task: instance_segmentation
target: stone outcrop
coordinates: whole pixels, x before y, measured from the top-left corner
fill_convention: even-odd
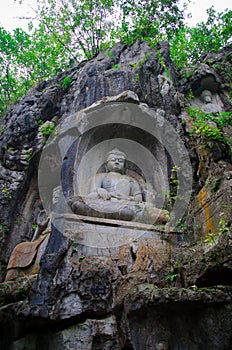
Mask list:
[[[118,44],[111,50],[110,55],[101,54],[91,61],[81,64],[77,67],[49,81],[44,82],[29,91],[27,95],[19,103],[14,105],[2,121],[1,128],[4,132],[1,136],[1,189],[0,193],[3,206],[8,209],[1,213],[1,223],[3,227],[3,236],[1,240],[1,248],[8,256],[3,258],[7,260],[15,244],[28,239],[32,236],[31,226],[36,220],[33,214],[40,205],[36,181],[36,176],[38,161],[46,136],[46,131],[41,131],[39,127],[40,122],[50,121],[56,124],[58,120],[64,119],[82,109],[107,96],[114,96],[126,90],[130,90],[136,93],[142,102],[146,102],[150,107],[161,108],[165,103],[167,118],[176,124],[175,114],[179,112],[178,97],[171,81],[165,74],[164,68],[159,61],[158,51],[151,50],[146,43],[138,43],[129,49],[124,45]],[[174,75],[173,65],[169,57],[167,44],[161,42],[160,49],[164,55],[166,65]],[[72,81],[68,88],[62,86],[64,77],[69,77]],[[36,203],[35,208],[30,207]],[[162,95],[159,91],[163,88]]]
[[[138,42],[130,47],[119,44],[109,51],[100,53],[97,57],[32,88],[24,98],[13,105],[1,122],[0,181],[0,196],[2,205],[0,216],[1,283],[0,288],[0,322],[3,335],[0,342],[1,349],[59,350],[84,349],[98,350],[121,349],[172,349],[190,350],[201,349],[229,350],[232,346],[231,323],[231,280],[232,275],[231,254],[231,209],[232,171],[230,147],[227,139],[231,137],[231,125],[224,126],[222,132],[225,139],[206,142],[196,134],[190,132],[194,122],[187,110],[189,92],[192,91],[194,102],[199,100],[202,90],[211,90],[215,101],[220,101],[223,111],[231,110],[228,73],[224,66],[231,66],[232,49],[228,47],[220,53],[207,55],[186,79],[177,73],[170,57],[168,43],[162,42],[152,49],[146,43]],[[52,195],[46,204],[42,197],[41,184],[48,187],[53,180],[58,194],[61,180],[56,177],[57,159],[63,159],[63,191],[65,199],[74,193],[71,184],[76,175],[74,169],[79,160],[74,155],[82,155],[107,138],[111,139],[122,137],[143,145],[156,159],[168,190],[163,199],[163,206],[171,212],[174,207],[187,209],[179,222],[172,220],[165,226],[81,218],[63,212],[64,204],[57,193],[58,200],[51,212],[57,214],[41,257],[36,257],[37,242],[35,236],[36,217],[45,205],[52,206]],[[188,175],[184,156],[179,164],[175,163],[166,148],[147,132],[136,129],[134,115],[142,115],[138,122],[145,123],[148,115],[158,128],[168,130],[163,140],[172,148],[180,145],[179,138],[183,141],[191,163],[192,174]],[[28,264],[18,264],[20,257],[9,259],[14,247],[33,247]],[[111,124],[94,128],[86,132],[86,122],[110,112]],[[179,197],[179,181],[186,181],[191,178],[193,182],[191,200],[188,204],[183,196]],[[48,175],[38,181],[39,160],[44,159],[44,149],[50,157],[45,163],[48,168]],[[131,163],[129,171],[142,181],[142,172]],[[14,269],[12,280],[4,281],[9,260],[9,269]],[[106,244],[97,246],[95,238],[98,234]],[[125,114],[119,126],[116,119],[130,109],[132,114]],[[68,151],[64,155],[62,146],[71,141]],[[75,141],[77,119],[79,143]],[[157,191],[161,184],[155,180],[153,184]],[[37,268],[33,270],[24,270],[35,263]],[[63,84],[66,77],[70,77],[70,85]],[[181,164],[186,171],[181,178]],[[160,198],[156,197],[156,206],[160,205]],[[93,157],[92,167],[98,161]],[[60,219],[63,226],[56,226]],[[47,140],[51,133],[55,136]],[[112,114],[118,108],[118,114]]]

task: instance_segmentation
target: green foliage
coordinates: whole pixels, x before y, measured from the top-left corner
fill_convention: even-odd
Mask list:
[[[136,68],[137,67],[137,63],[133,62],[130,62],[130,66],[133,68]]]
[[[205,113],[199,109],[188,107],[187,109],[190,116],[194,119],[194,123],[193,127],[190,131],[191,135],[195,134],[197,136],[202,138],[207,141],[221,141],[227,143],[228,141],[223,135],[222,128],[227,125],[232,125],[232,112],[219,112]],[[216,126],[210,124],[210,122],[215,122]]]
[[[1,307],[7,304],[7,300],[6,295],[8,291],[9,289],[10,291],[10,285],[7,283],[2,283],[0,289],[0,307]],[[6,266],[2,266],[2,263],[1,265],[1,270],[5,270]]]
[[[179,9],[178,5],[179,0],[85,0],[37,0],[38,7],[39,27],[39,32],[42,30],[44,34],[55,41],[65,49],[70,61],[74,61],[81,55],[88,59],[92,58],[104,48],[108,48],[113,45],[116,41],[120,40],[127,44],[131,45],[138,40],[145,40],[151,43],[157,42],[158,40],[169,39],[183,25],[184,11]],[[29,27],[33,29],[32,22]]]
[[[209,113],[207,116],[208,119],[216,123],[221,130],[224,126],[228,125],[232,125],[232,112],[211,112],[213,113]]]
[[[170,39],[174,34],[183,24],[183,10],[180,10],[178,6],[178,0],[157,0],[153,1],[149,0],[132,0],[128,1],[118,1],[121,12],[121,22],[119,28],[119,37],[125,44],[131,45],[138,40],[145,40],[152,44],[164,39]]]
[[[163,57],[161,53],[162,52],[157,51],[158,55],[159,62],[162,66],[163,67],[167,77],[171,80],[171,75],[169,71],[167,66],[166,65]]]
[[[4,187],[1,191],[4,195],[5,198],[8,199],[12,199],[12,194],[10,193],[10,189]]]
[[[108,37],[111,37],[115,24],[112,18],[116,10],[113,0],[81,0],[77,1],[69,0],[38,0],[40,22],[43,23],[45,33],[52,34],[56,40],[64,46],[71,59],[75,60],[80,54],[84,54],[85,58],[89,59],[93,57],[98,53]]]
[[[196,27],[189,27],[185,26],[179,29],[174,36],[170,37],[171,56],[174,61],[177,68],[191,67],[191,65],[198,62],[203,53],[210,52],[216,52],[225,46],[231,43],[232,35],[232,10],[226,10],[220,13],[216,13],[215,9],[212,7],[207,10],[208,18],[206,22],[201,22],[196,25]]]
[[[21,288],[20,286],[16,292],[17,298],[19,298],[21,300],[26,300],[28,297],[28,290],[23,286],[21,286]]]
[[[219,221],[219,233],[221,234],[225,233],[229,231],[228,222],[228,220],[226,216],[222,213],[222,215]]]
[[[0,27],[0,62],[2,67],[0,75],[0,115],[6,113],[10,104],[27,92],[27,90],[42,80],[47,79],[74,65],[84,58],[89,60],[104,49],[107,56],[113,57],[110,48],[118,41],[131,45],[138,40],[146,40],[154,49],[159,40],[168,40],[171,47],[171,55],[178,69],[189,67],[198,62],[203,52],[214,52],[231,43],[232,23],[232,10],[227,10],[221,13],[217,13],[212,6],[208,11],[208,18],[206,22],[201,22],[194,27],[188,27],[184,24],[184,11],[179,8],[179,0],[75,0],[37,0],[38,7],[37,20],[39,24],[34,29],[33,22],[29,23],[30,34],[18,28],[11,33]],[[232,84],[232,69],[228,66],[219,66],[219,70],[228,82]],[[64,89],[68,89],[71,83],[71,78],[66,77],[61,84]],[[167,77],[171,76],[160,53],[159,60],[165,70]],[[132,62],[130,67],[139,68],[137,64]],[[190,71],[186,71],[186,75],[192,74]],[[139,80],[139,76],[136,72],[136,80]],[[204,134],[209,131],[203,130]]]
[[[5,234],[7,234],[9,232],[9,228],[6,226],[0,223],[0,230]]]
[[[105,52],[108,57],[112,57],[113,59],[114,55],[115,54],[113,54],[107,49]]]
[[[34,232],[35,231],[37,227],[37,224],[32,224],[32,228]]]
[[[218,177],[215,181],[212,189],[215,194],[219,189],[221,184],[221,179],[219,178]]]
[[[78,253],[79,251],[78,247],[78,243],[75,239],[71,238],[73,239],[70,239],[71,246],[72,248],[72,252],[74,253]],[[81,262],[85,259],[85,256],[81,256],[83,255],[79,256],[78,257],[78,261]]]
[[[193,99],[194,99],[195,96],[194,95],[192,91],[191,89],[186,97],[186,100],[191,101]]]
[[[73,239],[69,240],[71,241],[71,244],[73,253],[78,253],[78,242]]]
[[[0,62],[2,67],[0,75],[0,113],[6,112],[6,105],[14,101],[20,94],[19,89],[21,77],[19,73],[23,73],[17,69],[19,68],[16,61],[22,62],[23,58],[23,53],[27,50],[29,43],[29,35],[24,32],[20,29],[16,29],[12,35],[3,28],[0,28]],[[22,87],[24,93],[28,89],[27,82],[26,78]]]
[[[230,231],[228,224],[228,220],[224,213],[221,213],[221,217],[219,221],[219,230],[216,232],[212,232],[208,233],[206,239],[205,237],[204,243],[206,243],[210,246],[213,245],[218,242],[218,239],[224,234],[228,233],[229,229]]]
[[[179,276],[180,278],[180,271],[181,267],[178,260],[176,261],[172,261],[172,266],[169,267],[168,270],[169,273],[165,276],[165,280],[168,281],[173,281],[177,279]]]
[[[54,36],[45,32],[43,24],[40,24],[38,28],[30,35],[21,29],[14,30],[13,34],[7,32],[4,28],[0,28],[0,61],[2,68],[0,75],[0,115],[3,115],[7,110],[8,106],[18,98],[26,93],[28,89],[40,81],[57,74],[67,67],[69,60],[69,56],[65,52],[65,47],[59,42],[57,42]]]
[[[44,124],[44,122],[40,120],[38,123],[40,126],[40,131],[42,132],[43,136],[47,136],[51,135],[54,130],[55,126],[55,124],[51,122],[45,122]]]
[[[202,136],[206,139],[213,140],[222,140],[222,136],[220,131],[217,127],[206,125],[203,121],[201,124],[201,122],[197,124],[194,125],[198,125],[197,126],[195,130],[196,134],[200,134]]]
[[[84,256],[79,256],[79,262],[81,262],[87,257]]]
[[[44,143],[46,143],[47,140],[50,135],[54,132],[55,128],[55,123],[53,122],[48,121],[44,122],[41,120],[39,120],[38,123],[40,132],[42,133]]]
[[[214,232],[210,232],[209,234],[208,232],[206,239],[205,237],[204,243],[208,244],[209,246],[214,245],[217,241],[221,234],[217,232],[216,233]]]
[[[137,65],[137,68],[142,68],[142,67],[147,60],[152,54],[153,53],[149,53],[145,55],[139,60],[139,61]]]
[[[166,275],[166,280],[171,280],[172,281],[176,279],[179,275],[179,274],[174,273],[170,273]]]
[[[72,81],[73,80],[69,77],[65,77],[62,82],[62,85],[63,89],[68,89]]]
[[[32,149],[28,149],[26,155],[25,156],[28,161],[31,159],[33,152],[33,150]]]
[[[167,204],[168,210],[171,209],[174,203],[177,199],[177,194],[179,187],[179,185],[178,174],[181,169],[181,167],[177,166],[173,166],[171,170],[170,179],[170,185],[169,189],[166,194]]]

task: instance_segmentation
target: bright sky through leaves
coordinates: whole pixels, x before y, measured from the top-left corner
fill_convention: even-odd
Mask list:
[[[1,9],[0,14],[0,26],[4,27],[5,29],[10,31],[17,27],[20,27],[27,31],[27,24],[29,20],[25,19],[21,19],[18,17],[24,17],[28,18],[31,17],[35,17],[35,13],[32,9],[36,9],[36,0],[24,0],[20,6],[19,1],[9,0],[0,0]],[[193,26],[197,23],[206,20],[207,16],[206,9],[211,7],[213,5],[218,12],[222,12],[227,8],[232,9],[232,0],[193,0],[192,4],[189,5],[187,13],[192,13],[192,18],[188,19],[188,25]],[[183,4],[187,0],[180,0],[180,4]]]

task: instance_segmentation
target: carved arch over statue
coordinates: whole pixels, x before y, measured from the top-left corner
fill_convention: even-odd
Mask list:
[[[104,163],[106,153],[113,148],[117,148],[126,153],[129,166],[128,172],[133,172],[134,176],[144,180],[149,187],[156,195],[152,205],[163,210],[166,196],[169,190],[169,181],[172,167],[184,169],[178,173],[178,180],[181,184],[177,190],[177,196],[172,208],[174,217],[178,219],[184,213],[191,190],[192,177],[191,166],[185,147],[174,127],[165,119],[165,111],[160,109],[156,110],[150,109],[147,105],[123,102],[116,102],[110,103],[103,101],[67,118],[59,127],[59,131],[54,139],[48,142],[41,161],[40,174],[49,173],[49,177],[39,176],[40,193],[45,208],[56,214],[73,214],[69,200],[72,195],[79,194],[80,185],[76,183],[81,170],[81,178],[86,188],[93,175],[97,174]],[[59,198],[54,205],[52,201],[54,191]],[[52,164],[50,158],[54,158]],[[88,193],[87,189],[83,194]]]
[[[74,142],[67,152],[63,163],[62,172],[62,186],[65,197],[67,198],[73,195],[87,195],[90,189],[89,184],[94,175],[101,172],[105,172],[105,155],[112,149],[117,148],[126,153],[130,148],[130,154],[134,149],[135,153],[136,162],[132,160],[131,154],[126,161],[126,174],[134,178],[140,183],[142,188],[144,201],[148,200],[152,201],[155,206],[162,207],[164,202],[166,193],[168,190],[168,169],[170,165],[168,162],[169,158],[165,149],[157,139],[146,131],[138,128],[132,125],[127,125],[119,123],[113,123],[111,124],[101,125],[91,129]],[[153,161],[148,165],[149,169],[149,174],[144,174],[143,167],[139,165],[139,160],[145,156],[146,152],[146,158]],[[84,187],[78,185],[81,177],[84,182]],[[151,198],[153,192],[153,199]]]

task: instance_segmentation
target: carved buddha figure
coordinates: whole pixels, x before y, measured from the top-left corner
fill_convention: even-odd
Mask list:
[[[137,181],[128,176],[124,174],[125,168],[126,155],[122,152],[116,149],[107,154],[107,158],[106,165],[107,173],[97,174],[93,184],[92,185],[92,190],[88,197],[93,199],[99,198],[99,199],[116,201],[120,200],[135,201],[142,201],[142,191]]]
[[[69,203],[74,213],[82,215],[94,216],[104,218],[124,220],[131,220],[149,223],[167,223],[168,211],[157,209],[152,204],[143,201],[142,189],[139,183],[133,178],[125,174],[125,170],[126,154],[116,149],[114,149],[107,154],[106,159],[106,166],[107,172],[103,173],[97,174],[91,186],[91,191],[87,196],[83,197],[78,196],[70,199]],[[159,217],[159,222],[156,221]]]
[[[213,102],[213,97],[211,91],[207,90],[203,90],[201,94],[201,98],[203,102],[202,107],[201,105],[201,110],[206,113],[217,112],[218,112],[222,111],[221,107],[217,104]]]

